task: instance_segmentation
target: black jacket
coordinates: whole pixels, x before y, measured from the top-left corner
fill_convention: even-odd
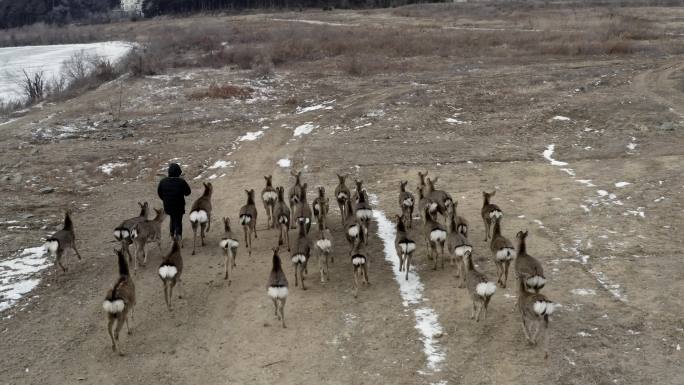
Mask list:
[[[181,169],[179,165],[173,162],[169,167],[168,174],[169,176],[161,180],[158,187],[158,194],[164,205],[164,210],[168,215],[181,214],[185,213],[185,196],[191,195],[191,191],[190,187],[186,181],[180,177],[181,173]]]

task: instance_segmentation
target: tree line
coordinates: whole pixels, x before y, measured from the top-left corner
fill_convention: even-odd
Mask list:
[[[39,22],[62,25],[77,22],[107,20],[104,16],[120,8],[121,0],[0,0],[0,28],[4,29],[33,24]],[[152,17],[165,14],[184,14],[196,12],[226,10],[237,10],[267,8],[286,8],[290,9],[307,8],[365,8],[398,6],[413,3],[425,2],[421,0],[142,0],[142,9],[145,17]]]

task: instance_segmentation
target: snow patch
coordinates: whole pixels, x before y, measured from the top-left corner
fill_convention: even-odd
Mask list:
[[[618,188],[622,188],[626,186],[631,184],[630,182],[626,182],[622,181],[623,182],[618,182],[613,185]]]
[[[218,160],[216,162],[207,168],[212,169],[216,169],[223,168],[232,167],[233,163],[232,161]]]
[[[331,101],[326,101],[316,105],[305,107],[299,107],[299,105],[296,109],[296,114],[300,114],[312,111],[321,110],[330,110],[334,108],[329,104],[333,104],[336,100],[329,100]]]
[[[567,166],[568,164],[569,163],[565,162],[558,161],[552,158],[555,148],[555,144],[551,144],[546,147],[548,148],[543,152],[543,154],[544,158],[548,160],[551,164],[551,165],[558,166]]]
[[[48,255],[46,249],[42,246],[24,249],[16,257],[0,262],[0,312],[10,308],[26,294],[33,290],[40,283],[40,279],[35,277],[37,274],[51,265],[48,259]]]
[[[286,158],[285,158],[278,160],[277,165],[282,168],[287,168],[291,167],[291,160]]]
[[[252,132],[248,132],[241,136],[237,139],[239,142],[246,141],[254,141],[263,136],[264,132],[260,130],[261,131]]]
[[[588,289],[578,288],[579,289],[575,289],[571,290],[571,293],[575,295],[583,296],[594,295],[596,294],[596,291],[592,289]]]
[[[570,121],[572,120],[568,117],[558,115],[553,117],[552,116],[551,120],[558,121]]]
[[[311,122],[308,122],[304,124],[296,127],[294,131],[294,136],[296,137],[304,135],[309,134],[315,129],[319,127],[320,126],[315,125]]]
[[[126,164],[128,163],[118,162],[111,162],[113,163],[108,163],[98,166],[98,169],[102,172],[108,175],[111,175],[114,170],[118,168],[122,168],[128,165]]]

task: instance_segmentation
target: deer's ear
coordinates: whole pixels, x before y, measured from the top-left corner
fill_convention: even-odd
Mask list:
[[[496,195],[496,190],[493,190],[495,191],[491,191],[493,192],[489,194],[491,196],[489,197],[494,196]]]

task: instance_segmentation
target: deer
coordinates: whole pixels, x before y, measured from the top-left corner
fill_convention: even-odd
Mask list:
[[[161,253],[161,225],[167,216],[162,209],[154,209],[154,210],[156,214],[152,220],[145,220],[136,224],[131,233],[131,240],[135,246],[134,267],[134,271],[137,271],[139,253],[142,251],[143,257],[142,265],[145,266],[147,262],[147,254],[146,245],[149,243],[156,242]]]
[[[423,224],[425,224],[427,219],[426,214],[426,208],[430,218],[436,218],[438,207],[438,203],[428,197],[424,194],[425,186],[417,186],[416,190],[418,199],[418,208],[420,213]]]
[[[107,316],[108,321],[107,328],[112,344],[112,350],[122,356],[124,355],[120,349],[118,344],[120,331],[125,323],[127,329],[127,333],[130,334],[130,329],[128,319],[129,312],[131,317],[131,323],[133,320],[133,312],[136,302],[136,293],[134,283],[130,275],[128,265],[122,249],[115,250],[117,255],[119,272],[119,277],[114,285],[112,289],[108,290],[103,304],[103,308]],[[113,327],[116,322],[116,328]]]
[[[404,215],[396,215],[396,227],[395,246],[400,263],[399,272],[405,271],[405,280],[408,280],[409,271],[411,264],[411,259],[416,248],[416,243],[409,238],[404,221]]]
[[[482,315],[485,321],[486,317],[488,305],[492,296],[496,290],[496,283],[489,281],[485,275],[475,269],[472,259],[472,255],[470,251],[467,251],[463,256],[464,265],[466,286],[468,291],[472,298],[473,304],[471,315],[471,319],[475,319],[478,323]]]
[[[247,246],[249,255],[251,258],[252,248],[252,233],[255,239],[258,237],[256,228],[257,214],[256,206],[254,200],[254,189],[249,190],[245,190],[247,197],[247,203],[243,206],[241,208],[239,212],[239,221],[243,228],[245,239],[245,245]]]
[[[278,197],[278,195],[272,184],[272,174],[264,177],[266,185],[262,191],[261,195],[264,208],[267,214],[268,220],[267,224],[269,229],[276,227],[275,211],[275,207]]]
[[[483,190],[483,206],[481,210],[481,214],[485,228],[485,232],[486,236],[484,241],[487,242],[489,240],[491,227],[494,219],[497,218],[503,217],[503,211],[495,204],[490,203],[490,198],[496,195],[496,191],[489,193]]]
[[[544,358],[548,359],[548,337],[547,332],[549,321],[549,316],[553,314],[557,305],[548,299],[541,293],[529,293],[525,282],[522,278],[518,280],[519,290],[517,303],[517,307],[521,315],[521,319],[524,335],[529,344],[536,345],[539,332],[542,332],[544,354]]]
[[[346,217],[344,226],[345,232],[345,236],[350,246],[350,250],[349,255],[351,256],[354,248],[355,242],[359,239],[360,235],[363,231],[362,227],[355,215],[350,213],[353,213],[352,207],[351,200],[347,200],[345,204],[346,208],[350,214]]]
[[[528,231],[519,231],[516,236],[518,241],[517,254],[515,261],[515,269],[517,278],[523,281],[526,288],[534,290],[537,294],[545,285],[546,281],[541,263],[535,258],[529,255],[526,250],[526,239],[528,235]]]
[[[359,193],[357,202],[354,213],[358,221],[361,226],[364,233],[364,241],[367,246],[368,240],[368,235],[370,220],[373,216],[371,207],[369,203],[367,202],[368,198],[367,194],[365,190],[360,190]],[[361,182],[357,181],[357,184],[359,187]]]
[[[296,205],[294,209],[295,219],[298,226],[304,225],[305,230],[307,234],[309,233],[312,221],[312,212],[307,200],[307,190],[308,184],[304,183],[301,187],[300,192],[300,196]]]
[[[365,192],[365,188],[363,188],[363,181],[361,180],[355,179],[355,183],[356,187],[352,195],[352,200],[354,204],[358,204],[361,194],[361,192]]]
[[[290,188],[289,193],[289,202],[292,209],[292,215],[294,215],[295,208],[297,204],[298,204],[302,194],[302,190],[301,177],[302,171],[295,172],[294,170],[291,170],[291,175],[295,177],[295,184]],[[290,221],[290,225],[293,230],[295,226],[294,216]]]
[[[426,180],[425,190],[424,191],[425,195],[437,203],[437,210],[441,215],[446,216],[446,210],[453,204],[453,200],[449,194],[443,190],[439,190],[435,189],[435,185],[439,179],[439,176],[432,179],[428,177]]]
[[[447,208],[447,214],[448,216],[451,209],[453,211],[452,215],[455,220],[456,227],[456,231],[460,233],[467,238],[468,234],[469,224],[467,220],[457,214],[458,201],[454,201],[450,208]]]
[[[358,298],[359,280],[365,285],[371,285],[368,278],[367,261],[367,257],[362,251],[362,245],[365,245],[363,231],[359,231],[359,236],[354,243],[351,254],[351,259],[353,270],[353,292],[354,298]]]
[[[426,220],[423,227],[423,231],[426,242],[428,259],[434,259],[434,265],[433,270],[437,270],[438,265],[439,254],[441,254],[441,266],[444,270],[444,245],[447,237],[447,233],[443,225],[436,221],[430,214],[429,207],[426,207],[424,212]],[[438,255],[432,255],[437,253]]]
[[[205,247],[205,228],[208,233],[211,227],[211,218],[212,208],[211,199],[213,191],[213,185],[209,182],[204,182],[204,193],[193,203],[189,217],[193,233],[193,248],[192,255],[196,255],[196,243],[198,226],[200,229],[201,246]]]
[[[280,230],[278,244],[280,246],[284,244],[284,237],[287,243],[287,250],[290,251],[290,244],[289,233],[291,214],[286,202],[284,198],[284,187],[280,186],[281,187],[276,188],[278,198],[274,208],[274,218],[278,225]]]
[[[316,241],[315,245],[318,252],[318,258],[320,275],[321,283],[325,283],[329,278],[329,266],[328,264],[329,258],[331,263],[334,263],[334,258],[331,254],[332,246],[332,238],[329,229],[325,229],[320,232],[320,239]]]
[[[65,213],[63,228],[46,239],[45,248],[56,261],[64,274],[68,270],[66,258],[68,257],[67,250],[73,250],[79,260],[82,260],[81,256],[76,247],[76,244],[74,228],[70,210],[66,210]],[[63,265],[62,258],[66,259],[65,260]]]
[[[465,253],[472,252],[473,248],[466,235],[459,231],[459,227],[457,217],[455,211],[456,206],[455,204],[448,208],[447,209],[447,236],[446,245],[452,266],[454,263],[457,267],[457,276],[460,278],[459,283],[459,288],[465,287],[465,275],[463,259]]]
[[[131,232],[135,226],[138,223],[148,219],[149,209],[148,202],[137,202],[141,209],[138,216],[134,217],[128,219],[123,221],[120,225],[115,228],[114,232],[114,236],[117,241],[121,242],[122,246],[122,250],[127,253],[128,251],[128,246],[133,243],[130,237]],[[132,262],[132,256],[128,253],[129,263]]]
[[[177,283],[179,286],[179,298],[182,298],[181,292],[182,284],[181,275],[183,271],[183,259],[181,253],[180,240],[174,237],[172,249],[164,258],[158,270],[158,274],[163,284],[165,302],[169,311],[172,311],[171,302],[173,289]]]
[[[275,316],[281,321],[283,329],[286,327],[284,312],[286,301],[288,294],[288,282],[281,265],[281,260],[278,254],[278,249],[276,246],[273,250],[272,266],[267,283],[267,290],[268,296],[272,299],[275,309]]]
[[[400,207],[402,212],[403,220],[404,224],[410,229],[412,228],[413,217],[413,213],[415,201],[414,195],[410,192],[406,191],[406,186],[409,181],[400,181],[399,202]]]
[[[350,212],[346,211],[347,206],[346,203],[350,198],[351,194],[349,189],[346,185],[346,181],[347,175],[336,174],[339,180],[338,185],[335,190],[335,197],[337,201],[341,216],[342,225],[344,225],[347,216],[351,214]]]
[[[219,244],[219,245],[223,252],[224,256],[224,280],[226,280],[230,287],[231,281],[232,268],[236,266],[236,262],[237,250],[239,246],[239,243],[232,233],[230,223],[230,217],[223,217],[224,229],[224,234]]]
[[[322,185],[317,188],[318,192],[318,196],[314,200],[312,204],[313,213],[316,218],[320,232],[323,232],[327,227],[327,216],[329,209],[329,199],[325,195],[325,189]]]
[[[307,289],[304,282],[305,274],[308,274],[308,262],[310,257],[311,243],[307,235],[306,226],[305,222],[300,222],[298,226],[298,236],[295,242],[294,250],[291,254],[291,258],[295,271],[295,286],[297,287],[300,281],[303,290]]]
[[[491,249],[493,259],[497,268],[497,282],[502,288],[506,288],[509,267],[511,262],[516,256],[516,251],[511,241],[501,234],[501,217],[497,217],[495,220],[490,246],[490,251]]]

